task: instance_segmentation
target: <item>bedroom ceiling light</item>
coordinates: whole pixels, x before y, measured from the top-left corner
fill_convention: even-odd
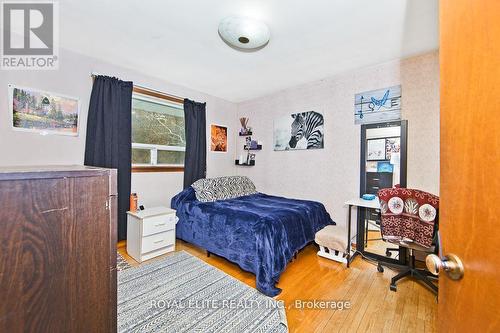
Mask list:
[[[269,43],[270,33],[268,26],[263,22],[243,17],[232,16],[223,19],[219,24],[218,31],[221,38],[230,46],[241,51],[255,51],[261,49]]]

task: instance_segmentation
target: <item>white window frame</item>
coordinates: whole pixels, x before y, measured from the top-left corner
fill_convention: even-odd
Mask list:
[[[185,152],[185,147],[176,146],[156,145],[152,144],[132,143],[132,149],[141,149],[150,151],[150,164],[141,163],[143,164],[132,164],[137,167],[144,166],[162,166],[183,167],[185,164],[158,164],[157,158],[158,154],[158,151],[176,151],[176,152],[180,151]]]
[[[150,151],[150,163],[133,163],[131,167],[184,167],[184,163],[180,164],[159,164],[157,159],[158,151],[173,151],[177,152],[180,151],[184,152],[186,151],[185,147],[177,146],[159,145],[155,144],[137,143],[132,142],[132,149],[141,149]],[[146,95],[137,92],[133,92],[132,98],[145,101],[163,105],[181,110],[183,110],[182,104],[166,101],[164,101],[159,98],[152,98]]]

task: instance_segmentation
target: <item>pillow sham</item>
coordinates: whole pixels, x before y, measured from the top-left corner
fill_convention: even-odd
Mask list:
[[[245,176],[227,176],[225,177],[210,178],[204,179],[200,179],[193,183],[192,186],[195,192],[197,200],[204,202],[213,202],[219,200],[225,200],[253,194],[257,193],[255,186],[249,178]]]

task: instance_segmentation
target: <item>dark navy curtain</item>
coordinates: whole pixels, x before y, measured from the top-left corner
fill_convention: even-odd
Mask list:
[[[115,168],[119,171],[117,175],[118,197],[118,240],[126,239],[127,216],[126,212],[129,208],[129,200],[131,188],[131,104],[133,83],[105,76],[95,76],[89,106],[84,165],[111,168]]]
[[[206,177],[206,153],[207,149],[206,140],[206,103],[200,103],[185,99],[184,102],[185,126],[186,146],[184,169],[184,188],[188,187],[197,180]]]

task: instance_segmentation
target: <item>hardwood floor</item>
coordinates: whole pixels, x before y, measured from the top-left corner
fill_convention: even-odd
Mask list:
[[[422,285],[412,280],[405,279],[398,282],[398,289],[396,293],[389,290],[390,279],[395,273],[387,268],[384,273],[378,273],[376,266],[358,256],[349,269],[339,263],[316,256],[317,248],[311,243],[299,253],[297,259],[290,263],[282,275],[278,286],[284,290],[276,298],[285,301],[289,332],[436,332],[437,302],[435,296]],[[177,240],[176,251],[185,251],[220,269],[250,286],[255,288],[255,276],[242,270],[235,264],[215,255],[207,257],[205,251],[190,244]],[[336,310],[314,309],[299,309],[294,306],[296,300],[350,301],[350,309]],[[118,251],[134,266],[139,265],[126,254],[125,247],[121,246]]]
[[[378,231],[369,231],[368,234],[368,244],[365,248],[366,251],[384,256],[386,256],[386,249],[389,248],[394,248],[397,246],[392,245],[381,239],[381,235],[380,230],[376,230]],[[392,253],[392,257],[395,258],[399,255],[398,254],[395,250],[394,252],[390,252]]]

